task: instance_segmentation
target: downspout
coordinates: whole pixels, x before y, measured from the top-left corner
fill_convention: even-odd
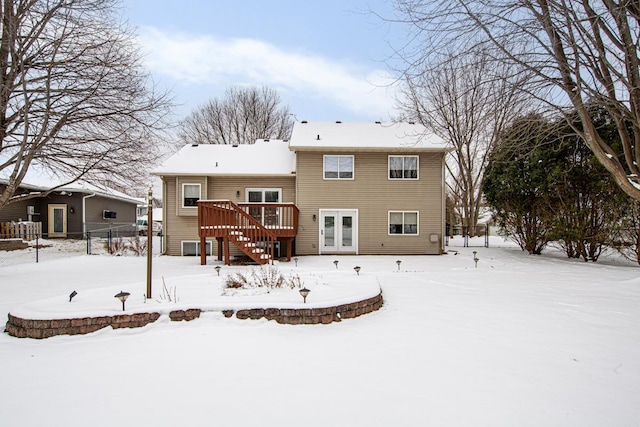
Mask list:
[[[97,194],[95,192],[91,194],[83,197],[82,200],[82,213],[83,233],[83,237],[86,237],[87,230],[86,223],[86,199],[93,197]]]
[[[166,239],[166,227],[168,223],[167,220],[167,210],[165,202],[167,199],[167,186],[164,175],[161,177],[162,189],[162,232],[163,236],[161,239],[162,244],[160,250],[161,255],[166,255],[166,248],[167,244]]]

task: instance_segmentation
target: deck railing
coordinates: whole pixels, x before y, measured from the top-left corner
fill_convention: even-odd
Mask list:
[[[228,200],[204,200],[198,202],[199,210],[200,237],[224,237],[230,228],[244,232],[257,226],[246,217],[251,218],[268,230],[277,238],[295,237],[298,231],[299,211],[295,204],[267,203],[235,203]]]

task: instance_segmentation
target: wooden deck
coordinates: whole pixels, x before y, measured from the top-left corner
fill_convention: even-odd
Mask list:
[[[198,204],[198,226],[201,243],[201,265],[206,264],[206,238],[216,238],[218,242],[218,258],[221,259],[221,254],[225,253],[225,264],[230,265],[229,252],[229,243],[233,244],[259,264],[273,262],[274,256],[274,244],[278,241],[287,242],[287,260],[291,258],[291,244],[297,233],[299,210],[294,204],[286,203],[235,203],[229,200],[200,200]]]

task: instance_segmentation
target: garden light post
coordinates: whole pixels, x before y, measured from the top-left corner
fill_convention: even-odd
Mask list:
[[[475,266],[475,268],[477,268],[477,264],[479,260],[479,258],[477,256],[477,251],[473,251]]]
[[[305,288],[299,290],[300,295],[303,297],[303,303],[306,303],[306,298],[310,292],[310,290],[305,287]]]
[[[217,265],[214,269],[216,270],[218,277],[220,274],[221,266]]]
[[[398,271],[400,271],[401,262],[402,262],[401,260],[397,260],[396,263],[398,267]]]
[[[358,276],[361,269],[361,267],[359,266],[355,266],[354,269],[356,272]]]
[[[334,260],[333,262],[336,268],[337,269],[338,269],[338,265],[339,261],[338,260]]]
[[[115,295],[115,298],[118,298],[122,303],[123,311],[125,311],[125,302],[129,296],[130,294],[131,293],[121,291],[121,292]]]
[[[147,216],[147,236],[148,240],[147,249],[147,294],[146,296],[149,300],[152,296],[152,251],[153,229],[153,217],[152,213],[153,209],[152,187],[149,187],[148,195]],[[124,301],[123,304],[124,307]]]
[[[297,268],[299,258],[297,257],[294,258],[295,265]]]

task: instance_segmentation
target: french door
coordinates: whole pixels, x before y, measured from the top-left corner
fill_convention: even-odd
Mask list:
[[[320,243],[321,253],[357,253],[357,245],[358,225],[357,210],[320,210]]]

